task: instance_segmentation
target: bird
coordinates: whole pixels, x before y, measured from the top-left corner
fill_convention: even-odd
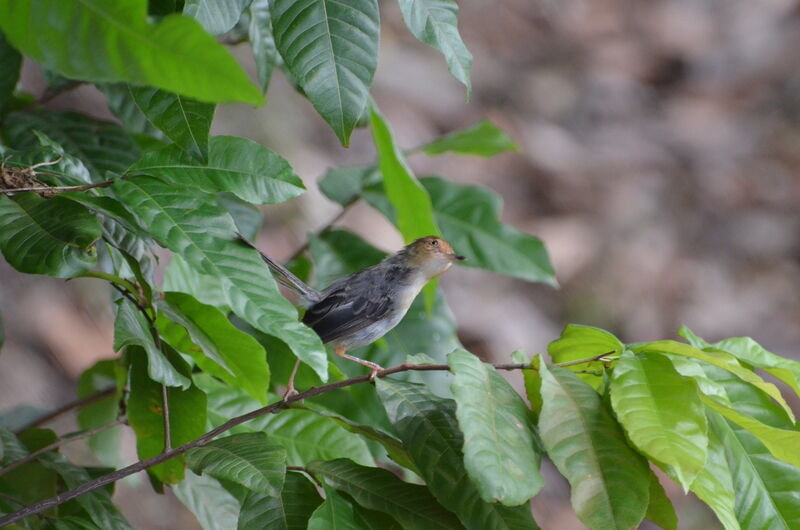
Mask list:
[[[280,283],[296,293],[302,304],[308,307],[301,321],[319,335],[322,342],[333,346],[335,354],[369,368],[371,382],[382,367],[376,363],[350,355],[348,351],[370,344],[385,335],[400,322],[423,287],[432,279],[447,271],[455,262],[467,260],[465,256],[457,254],[449,243],[442,238],[432,235],[419,238],[377,264],[363,269],[337,280],[322,290],[312,288],[282,265],[273,260],[241,235],[240,239],[257,251]],[[286,396],[296,394],[293,383],[299,361],[295,365],[289,380]]]

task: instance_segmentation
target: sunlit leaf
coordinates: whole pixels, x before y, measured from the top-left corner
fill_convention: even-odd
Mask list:
[[[620,355],[624,350],[624,345],[612,334],[604,330],[590,326],[586,326],[574,324],[568,324],[562,332],[559,338],[551,342],[548,346],[548,352],[554,363],[563,363],[596,357],[604,354],[613,355]],[[602,372],[604,368],[602,361],[590,361],[571,365],[566,369],[579,372]],[[596,373],[578,373],[578,377],[595,389],[599,388],[602,383],[602,377]]]
[[[613,373],[610,392],[613,408],[630,439],[641,452],[658,463],[672,467],[680,484],[687,490],[696,476],[704,468],[708,442],[706,417],[694,381],[681,376],[667,359],[657,354],[635,354],[627,350],[618,360]]]
[[[448,362],[455,377],[451,386],[457,406],[457,417],[459,426],[464,435],[464,465],[469,475],[478,488],[482,499],[487,502],[500,502],[508,506],[515,506],[525,503],[541,489],[543,482],[539,469],[541,455],[535,451],[534,436],[528,408],[514,389],[494,369],[466,350],[459,349],[448,355]]]
[[[464,154],[470,154],[485,157],[490,157],[506,151],[514,151],[519,149],[516,145],[503,131],[487,120],[483,120],[470,127],[444,135],[422,146],[418,149],[430,155],[436,155],[449,152]]]
[[[694,493],[714,511],[723,527],[727,530],[739,530],[740,526],[737,520],[735,510],[735,496],[733,480],[725,455],[725,448],[711,427],[708,432],[709,442],[707,460],[703,469],[696,477],[689,489]],[[674,472],[668,469],[669,475],[674,476]]]

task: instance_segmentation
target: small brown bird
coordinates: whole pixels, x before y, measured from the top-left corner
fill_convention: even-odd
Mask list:
[[[449,243],[439,237],[427,236],[416,240],[395,254],[388,257],[381,262],[340,279],[321,291],[313,289],[283,266],[259,251],[263,259],[275,274],[279,282],[296,292],[308,307],[302,321],[314,330],[324,342],[332,344],[336,354],[370,368],[372,380],[381,367],[375,363],[349,355],[347,351],[369,344],[383,336],[400,322],[423,287],[432,279],[449,269],[455,261],[466,260],[464,256],[456,254]],[[294,393],[293,382],[297,364],[291,376],[287,395]],[[255,247],[245,240],[248,245]]]

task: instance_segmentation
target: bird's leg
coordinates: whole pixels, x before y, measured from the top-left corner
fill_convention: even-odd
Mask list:
[[[369,381],[373,382],[375,378],[377,373],[383,369],[380,365],[357,357],[346,354],[346,349],[342,346],[337,346],[334,350],[337,355],[367,367],[371,370]]]
[[[287,389],[283,396],[283,400],[286,401],[290,397],[298,394],[298,392],[294,386],[294,380],[300,363],[300,359],[296,359],[294,366],[287,384]]]

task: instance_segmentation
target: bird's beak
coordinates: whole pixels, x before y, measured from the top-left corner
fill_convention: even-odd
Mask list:
[[[467,259],[466,257],[462,255],[458,255],[453,253],[454,254],[450,254],[450,258],[454,261],[464,261]]]

